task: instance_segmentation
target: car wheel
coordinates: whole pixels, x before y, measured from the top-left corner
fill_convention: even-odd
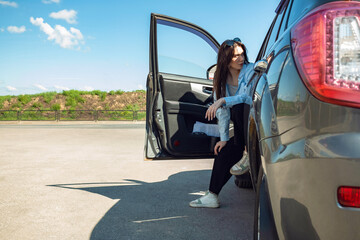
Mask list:
[[[254,233],[253,238],[254,240],[265,239],[278,239],[278,238],[272,212],[267,189],[266,179],[261,166],[258,174],[258,178],[256,192],[256,201],[254,215]]]
[[[252,188],[252,184],[251,177],[249,172],[248,172],[246,173],[245,173],[241,175],[236,175],[235,178],[235,185],[240,188]]]

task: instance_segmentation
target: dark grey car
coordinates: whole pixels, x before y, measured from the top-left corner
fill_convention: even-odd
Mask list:
[[[276,11],[276,16],[264,40],[255,64],[255,73],[249,84],[253,94],[253,104],[249,110],[248,133],[248,147],[250,159],[250,172],[252,184],[256,192],[256,203],[254,227],[254,239],[360,239],[360,115],[360,1],[296,0],[281,0]],[[212,157],[211,151],[215,138],[203,134],[193,133],[193,127],[196,122],[205,123],[204,114],[211,101],[212,80],[210,76],[217,58],[206,57],[210,62],[202,62],[196,57],[183,63],[179,62],[178,55],[196,55],[189,43],[179,50],[177,57],[163,57],[161,53],[167,53],[166,49],[160,49],[163,40],[159,40],[158,29],[170,28],[168,37],[180,38],[173,31],[173,29],[195,36],[188,41],[202,41],[205,46],[216,55],[219,44],[209,33],[199,27],[184,21],[161,15],[153,14],[151,21],[150,46],[150,71],[147,82],[147,118],[145,152],[146,158],[156,159],[163,158],[179,158]],[[245,179],[239,178],[240,186],[248,181],[245,174]]]
[[[302,239],[360,239],[360,147],[360,50],[360,1],[347,2],[316,0],[282,1],[276,11],[277,15],[270,28],[256,60],[266,59],[257,65],[259,74],[253,80],[253,105],[250,111],[248,144],[251,163],[251,175],[257,190],[257,201],[255,231],[259,238]]]

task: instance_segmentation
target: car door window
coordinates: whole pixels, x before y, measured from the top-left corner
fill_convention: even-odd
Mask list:
[[[289,0],[289,1],[286,11],[286,15],[285,15],[282,27],[283,31],[284,31],[288,28],[289,24],[289,18],[292,11],[292,6],[294,1],[293,0]]]
[[[279,29],[281,26],[283,20],[283,16],[285,11],[284,11],[287,5],[285,3],[281,8],[276,18],[276,20],[272,29],[272,31],[269,39],[267,44],[266,53],[267,55],[269,52],[269,50],[277,39],[278,35]]]
[[[305,5],[303,1],[304,0],[293,0],[292,4],[292,8],[293,10],[290,14],[288,22],[288,25],[291,25],[301,14],[307,10],[308,9],[303,6]]]
[[[328,2],[330,1],[328,0],[316,0],[318,1],[310,0],[293,0],[291,4],[291,10],[288,21],[288,26],[290,26],[292,24],[300,17],[310,9],[313,8],[314,4],[317,6],[319,6]],[[330,0],[333,1],[335,0]]]
[[[267,46],[268,41],[272,30],[272,28],[276,20],[277,19],[274,19],[266,35],[266,37],[265,37],[260,50],[257,56],[256,61],[258,61],[262,59],[263,59],[263,58],[265,54],[265,50]]]
[[[178,28],[177,25],[167,26],[169,25],[158,24],[157,27],[158,66],[159,72],[193,77],[207,79],[207,69],[211,66],[216,63],[217,53],[217,48],[210,42],[203,39],[201,35],[196,35],[192,32],[185,29]]]
[[[279,29],[278,37],[282,35],[281,34],[287,29],[287,22],[288,20],[291,7],[290,1],[288,1],[289,3],[285,7],[283,19],[281,25]]]

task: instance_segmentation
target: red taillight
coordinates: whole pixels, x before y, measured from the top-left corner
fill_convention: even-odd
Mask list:
[[[321,6],[308,13],[291,31],[291,38],[293,53],[297,68],[306,86],[313,95],[320,100],[331,103],[336,104],[354,107],[360,107],[360,2],[333,2]]]
[[[360,208],[360,187],[354,187],[342,186],[338,188],[337,195],[339,204],[344,207]]]

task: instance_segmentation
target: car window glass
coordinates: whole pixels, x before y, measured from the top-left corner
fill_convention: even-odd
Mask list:
[[[172,26],[157,24],[157,37],[158,59],[158,64],[159,72],[201,78],[207,79],[207,69],[211,66],[216,63],[217,57],[217,48],[210,45],[211,43],[207,42],[205,38],[200,37],[192,30],[194,33]]]
[[[286,30],[287,26],[287,24],[286,24],[288,19],[289,13],[291,6],[291,5],[292,4],[288,3],[284,11],[284,15],[285,14],[282,21],[280,29],[278,35],[279,36]]]
[[[276,56],[275,56],[270,65],[267,71],[267,78],[269,86],[276,84],[279,78],[280,72],[288,52],[289,51],[284,51],[282,52]]]
[[[267,44],[269,38],[271,33],[272,27],[273,26],[275,21],[276,21],[276,15],[267,33],[261,46],[261,48],[256,59],[256,61],[258,61],[262,59],[263,59],[264,55],[265,55],[265,51]]]
[[[287,26],[288,25],[289,26],[292,24],[301,16],[306,12],[307,12],[311,9],[316,8],[314,7],[320,6],[329,2],[338,1],[336,0],[315,0],[317,1],[311,0],[293,0],[291,4],[291,11],[289,17]]]
[[[308,11],[308,5],[312,3],[308,3],[313,1],[314,0],[293,0],[291,8],[291,11],[289,16],[288,25],[289,26],[298,18],[305,12]],[[321,2],[323,0],[321,0],[317,2]]]
[[[281,27],[285,30],[284,31],[288,28],[289,24],[289,18],[292,11],[293,2],[294,2],[293,0],[289,0],[289,1],[286,12],[287,12],[285,17],[284,20],[283,27]]]
[[[267,44],[266,53],[266,55],[273,44],[276,40],[278,31],[281,23],[281,21],[284,11],[280,11],[282,12],[277,15],[276,21],[272,30],[269,40]]]
[[[300,15],[302,11],[301,10],[302,8],[305,12],[306,9],[303,6],[302,0],[293,0],[292,5],[292,10],[289,16],[288,25],[291,25]]]

